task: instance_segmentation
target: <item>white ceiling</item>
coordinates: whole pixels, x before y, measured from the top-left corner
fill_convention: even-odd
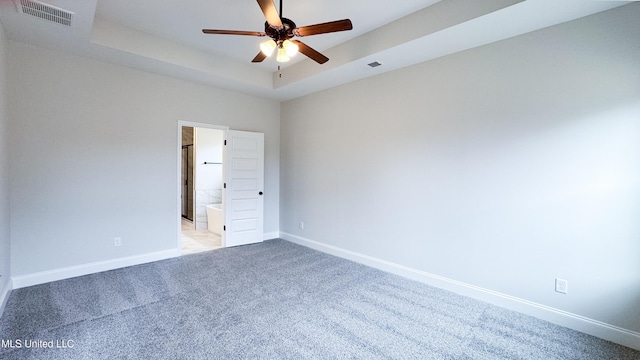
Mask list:
[[[300,40],[331,58],[326,64],[320,65],[299,54],[290,63],[278,64],[272,57],[257,65],[250,62],[259,50],[258,45],[265,38],[227,35],[208,35],[201,33],[202,28],[237,30],[264,31],[264,17],[256,0],[162,0],[38,0],[74,13],[73,25],[68,27],[19,13],[14,1],[0,1],[0,20],[9,39],[144,70],[276,100],[286,100],[362,78],[378,74],[564,22],[630,3],[625,1],[567,0],[396,0],[392,2],[377,0],[283,0],[283,15],[301,26],[348,18],[352,20],[354,29],[350,31],[305,37]],[[380,67],[370,68],[366,64],[375,60],[383,63]]]

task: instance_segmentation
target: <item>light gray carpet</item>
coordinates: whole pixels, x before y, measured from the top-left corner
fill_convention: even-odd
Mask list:
[[[640,359],[640,352],[546,322],[373,269],[281,240],[274,240],[259,244],[208,252],[15,290],[11,294],[0,324],[0,340],[23,340],[23,349],[0,348],[1,359],[314,359]],[[24,347],[27,340],[58,341],[73,340],[73,348],[49,349]]]

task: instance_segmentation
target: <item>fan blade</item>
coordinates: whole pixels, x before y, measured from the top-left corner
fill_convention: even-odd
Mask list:
[[[281,28],[283,25],[274,3],[273,0],[257,0],[258,3],[265,17],[267,22],[271,27],[276,28]]]
[[[343,20],[341,20],[318,24],[306,26],[301,27],[294,29],[294,34],[298,36],[307,36],[341,31],[352,30],[353,27],[351,22],[348,18]]]
[[[249,31],[227,30],[222,30],[206,29],[202,29],[202,32],[206,34],[213,34],[234,35],[254,36],[258,36],[260,37],[265,36],[267,35],[263,32]]]
[[[252,63],[257,63],[261,62],[267,58],[267,57],[261,50],[255,57],[252,61]]]
[[[325,56],[319,52],[310,47],[304,43],[298,40],[290,40],[294,43],[298,45],[299,51],[300,52],[315,61],[320,64],[323,64],[325,63],[330,59]]]

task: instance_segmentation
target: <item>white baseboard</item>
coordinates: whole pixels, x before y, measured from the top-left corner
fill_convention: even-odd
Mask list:
[[[0,288],[0,315],[1,317],[3,313],[10,294],[12,289],[12,280],[10,277],[5,283],[3,288]]]
[[[294,243],[353,261],[384,271],[473,298],[490,303],[554,323],[569,328],[635,349],[640,351],[640,333],[554,308],[541,304],[444,277],[380,259],[365,255],[284,232],[280,232],[281,238]]]
[[[147,263],[180,256],[180,251],[176,249],[157,252],[109,260],[68,267],[13,277],[13,288],[16,289],[44,283],[71,278],[120,268]]]
[[[272,232],[264,233],[263,236],[263,240],[269,240],[276,239],[280,237],[280,235],[279,231],[274,231],[276,232]]]

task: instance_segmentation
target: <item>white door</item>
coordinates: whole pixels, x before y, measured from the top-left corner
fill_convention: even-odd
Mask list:
[[[225,247],[255,243],[263,241],[263,207],[264,173],[264,134],[260,133],[230,130],[226,132],[225,161],[225,168],[224,215],[225,219],[224,230]]]

